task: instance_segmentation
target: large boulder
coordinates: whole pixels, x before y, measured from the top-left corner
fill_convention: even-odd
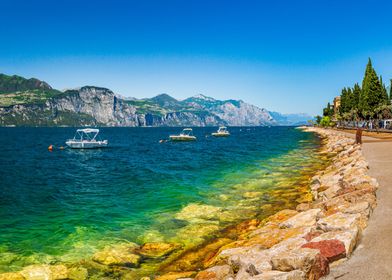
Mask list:
[[[303,245],[302,248],[306,248],[315,249],[319,250],[321,255],[328,259],[329,262],[333,262],[346,257],[346,249],[343,243],[344,242],[342,242],[336,239],[332,239],[334,240],[329,240],[313,241]]]
[[[343,208],[340,210],[344,213],[351,214],[356,214],[358,213],[366,217],[369,217],[372,210],[368,201],[360,201],[360,202],[352,204],[348,207],[347,208]]]
[[[219,266],[215,266],[203,271],[199,272],[194,279],[197,280],[222,280],[231,279],[234,277],[234,273],[232,269],[229,265],[223,265]]]
[[[267,225],[270,224],[274,224],[278,225],[293,216],[297,214],[298,214],[298,212],[294,210],[286,209],[284,209],[265,219],[264,221]]]
[[[329,274],[329,269],[328,260],[320,254],[319,250],[317,250],[306,248],[302,248],[300,249],[284,252],[275,256],[271,258],[272,268],[275,270],[285,271],[300,270],[306,273],[308,279],[318,279],[323,276]]]
[[[235,254],[231,255],[228,259],[228,263],[236,270],[244,270],[248,272],[251,271],[255,272],[254,274],[260,273],[261,271],[270,270],[272,269],[271,262],[270,264],[271,257],[268,250],[264,250],[259,248],[255,246],[255,247],[251,248],[245,252],[239,254]]]
[[[359,239],[360,235],[360,231],[357,227],[353,227],[353,228],[349,230],[339,231],[333,231],[324,233],[311,240],[314,242],[316,242],[324,240],[338,240],[342,242],[344,244],[346,252],[346,256],[349,257],[354,249]]]
[[[249,235],[247,239],[240,240],[228,245],[234,247],[238,246],[245,247],[256,245],[262,246],[265,249],[271,248],[273,246],[287,239],[295,237],[305,235],[309,231],[309,227],[280,228],[274,224],[269,224],[265,226],[254,231]]]
[[[290,228],[307,227],[315,225],[318,217],[321,213],[321,209],[311,209],[306,211],[299,213],[280,224],[281,229],[282,228]]]
[[[306,244],[306,240],[301,236],[295,236],[297,237],[290,238],[279,243],[275,245],[269,249],[269,254],[270,256],[274,256],[288,251],[300,249],[302,245]]]
[[[260,274],[250,278],[244,278],[244,280],[246,279],[255,280],[305,280],[306,278],[306,274],[302,271],[298,270],[294,270],[294,271],[287,272],[277,271],[266,271]]]
[[[348,230],[358,225],[360,218],[360,214],[347,214],[339,212],[332,215],[325,217],[321,219],[317,222],[317,227],[322,230],[328,232],[326,231],[331,231]]]

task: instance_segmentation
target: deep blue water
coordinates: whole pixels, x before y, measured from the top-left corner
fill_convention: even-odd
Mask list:
[[[207,137],[217,128],[194,128],[194,133],[199,139],[195,142],[173,143],[159,143],[159,139],[167,139],[168,135],[179,132],[180,128],[101,128],[101,137],[110,141],[107,149],[85,150],[57,149],[68,138],[73,136],[75,128],[0,128],[0,254],[9,258],[9,263],[0,263],[0,269],[53,258],[73,259],[88,254],[110,242],[123,239],[136,242],[153,240],[182,239],[175,235],[191,222],[172,218],[184,207],[192,203],[201,203],[235,210],[238,204],[249,205],[241,196],[245,191],[263,191],[285,185],[284,177],[294,183],[299,180],[301,170],[312,163],[312,154],[319,144],[318,139],[311,134],[289,127],[272,127],[240,128],[229,128],[231,136],[227,138]],[[52,153],[46,149],[51,143],[56,147]],[[226,224],[221,219],[218,224]],[[240,218],[247,218],[245,214]]]

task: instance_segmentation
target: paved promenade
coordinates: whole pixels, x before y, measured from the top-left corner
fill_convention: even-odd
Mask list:
[[[382,137],[378,138],[370,137],[363,137],[363,153],[369,164],[370,168],[370,175],[378,180],[380,186],[377,192],[377,199],[378,205],[375,210],[369,221],[369,225],[363,233],[362,241],[350,259],[340,266],[331,269],[331,275],[328,279],[332,279],[347,280],[351,279],[360,280],[383,280],[392,279],[392,137]]]

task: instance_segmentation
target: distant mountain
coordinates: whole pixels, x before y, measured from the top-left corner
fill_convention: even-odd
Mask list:
[[[86,86],[76,89],[61,91],[52,88],[47,83],[34,78],[27,79],[17,76],[9,76],[0,74],[0,125],[35,126],[93,126],[97,125],[102,126],[216,126],[220,125],[237,126],[249,126],[284,125],[293,123],[294,117],[269,112],[265,109],[246,103],[241,100],[219,100],[199,94],[184,100],[178,100],[167,94],[160,94],[152,98],[139,99],[133,98],[126,98],[113,92],[106,88],[91,86]]]
[[[294,126],[303,125],[307,124],[309,120],[313,120],[315,118],[307,114],[302,113],[296,114],[283,114],[276,112],[269,111],[270,114],[279,125],[290,126]]]

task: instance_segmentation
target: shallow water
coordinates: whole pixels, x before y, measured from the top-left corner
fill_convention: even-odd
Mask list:
[[[171,134],[178,132],[179,128],[101,128],[101,137],[109,140],[110,148],[98,150],[60,150],[55,148],[53,152],[46,150],[50,143],[56,146],[64,145],[65,139],[72,137],[75,129],[71,128],[0,128],[0,271],[18,270],[26,264],[56,261],[76,261],[89,256],[106,245],[125,240],[140,243],[151,241],[173,241],[188,246],[199,244],[223,227],[262,214],[267,214],[277,208],[292,207],[306,197],[308,178],[323,161],[315,152],[320,144],[320,140],[312,134],[288,127],[230,128],[231,136],[227,138],[215,138],[207,136],[217,128],[193,128],[198,141],[179,143],[159,143],[159,139],[165,139]],[[208,215],[204,214],[200,205],[208,205]]]

